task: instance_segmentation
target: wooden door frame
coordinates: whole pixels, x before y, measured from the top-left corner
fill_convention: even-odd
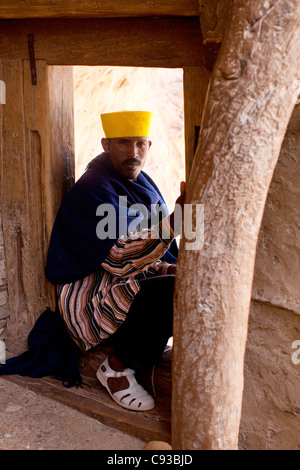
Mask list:
[[[51,113],[51,96],[55,86],[56,74],[52,75],[48,73],[48,85],[44,73],[54,66],[68,67],[78,65],[155,67],[183,69],[186,160],[186,171],[188,175],[196,146],[210,73],[205,70],[199,18],[129,18],[127,19],[68,19],[0,20],[0,60],[17,64],[26,71],[27,87],[30,87],[30,70],[33,97],[41,84],[40,70],[43,70],[43,93],[47,93],[47,85],[49,89],[49,99],[46,119],[52,119],[55,127],[57,115]],[[63,188],[66,171],[59,162],[63,157],[59,149],[63,146],[63,142],[59,143],[56,153],[51,149],[56,140],[51,130],[47,129],[49,151],[45,155],[44,172],[49,171],[51,177],[44,187],[44,228],[48,240],[52,222],[64,191]],[[42,312],[31,305],[28,319],[22,316],[19,329],[20,316],[13,314],[11,328],[15,325],[17,331],[12,343],[16,344],[22,333],[24,347],[27,333],[31,328],[35,318]],[[28,133],[35,131],[36,122],[27,119]],[[43,265],[38,274],[39,279],[34,288],[44,279]],[[70,152],[68,159],[67,166],[71,172],[74,170]],[[14,289],[14,278],[9,281]],[[53,184],[56,174],[58,185]],[[59,77],[60,84],[64,77]],[[23,324],[28,322],[25,329]],[[137,37],[144,39],[137,41]]]

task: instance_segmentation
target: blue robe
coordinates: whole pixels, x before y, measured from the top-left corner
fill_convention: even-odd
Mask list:
[[[102,153],[91,161],[85,172],[67,193],[64,198],[56,218],[51,236],[47,259],[46,276],[49,281],[54,284],[61,284],[73,282],[83,278],[92,273],[101,265],[115,242],[132,221],[133,217],[127,210],[120,212],[119,199],[120,195],[126,198],[128,209],[134,204],[142,204],[148,209],[148,218],[151,222],[151,211],[152,205],[159,205],[163,208],[165,217],[167,214],[165,202],[159,190],[153,181],[145,172],[141,171],[136,181],[129,181],[112,166],[108,153]],[[101,218],[97,214],[97,208],[103,204],[110,204],[114,207],[116,216],[116,233],[114,238],[99,239],[96,232],[97,226]],[[176,263],[178,251],[176,241],[173,241],[168,251],[162,259],[170,263]]]

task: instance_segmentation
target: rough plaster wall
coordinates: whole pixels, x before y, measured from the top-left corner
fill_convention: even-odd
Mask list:
[[[295,108],[286,133],[267,199],[257,250],[250,319],[245,361],[245,381],[242,419],[240,431],[240,443],[242,447],[253,449],[300,449],[300,404],[299,383],[300,363],[291,360],[296,351],[293,347],[294,341],[300,340],[300,185],[300,107],[298,103]]]
[[[258,300],[265,301],[300,314],[300,183],[300,104],[296,105],[289,124],[269,192],[263,219],[257,250],[255,273],[253,288],[253,297]]]
[[[277,308],[267,303],[252,301],[245,362],[245,384],[239,442],[240,448],[253,450],[257,449],[276,450],[300,450],[300,413],[299,380],[300,365],[292,363],[292,342],[296,339],[300,339],[300,317],[284,309]]]
[[[3,237],[2,224],[1,211],[0,213],[0,340],[4,339],[5,329],[6,324],[9,314],[8,298],[7,289],[6,264],[5,261],[5,255]]]

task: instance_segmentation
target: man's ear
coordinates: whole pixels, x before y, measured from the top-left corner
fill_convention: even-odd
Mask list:
[[[102,146],[104,151],[107,153],[109,153],[110,147],[110,143],[108,139],[104,138],[102,138],[101,141]]]
[[[152,144],[152,141],[150,140],[148,140],[148,150],[149,150]]]

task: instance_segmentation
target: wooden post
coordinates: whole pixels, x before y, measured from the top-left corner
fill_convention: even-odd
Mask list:
[[[263,0],[234,0],[230,22],[213,73],[210,90],[204,113],[203,125],[188,185],[186,204],[204,204],[204,245],[196,250],[188,250],[186,240],[181,244],[177,270],[174,307],[173,387],[172,406],[172,449],[237,449],[243,387],[243,365],[257,240],[266,198],[286,128],[299,91],[300,33],[300,4],[298,0],[267,2]]]
[[[58,89],[49,88],[54,79],[48,76],[48,67],[45,61],[36,61],[37,85],[32,85],[29,60],[2,61],[2,79],[6,85],[6,103],[2,108],[1,147],[0,155],[2,168],[1,183],[1,206],[6,262],[7,279],[10,313],[6,342],[9,350],[17,354],[27,347],[26,342],[28,333],[36,319],[48,305],[53,307],[53,289],[44,276],[46,254],[54,216],[62,195],[62,178],[57,170],[66,147],[69,161],[73,145],[73,134],[69,131],[67,144],[63,146],[64,141],[63,125],[58,126],[52,117],[54,113],[54,101],[62,112],[65,103],[71,103],[67,99],[63,101]],[[64,114],[61,119],[65,126],[71,123]],[[73,96],[73,88],[69,88],[64,95]],[[53,101],[52,93],[57,99]],[[58,151],[58,146],[64,150]]]
[[[74,156],[75,152],[74,133],[73,87],[73,71],[72,67],[66,66],[48,66],[49,95],[49,115],[50,137],[50,153],[49,158],[45,160],[44,177],[45,199],[45,219],[47,239],[49,241],[53,224],[64,194],[74,184],[75,178],[75,163]]]
[[[201,39],[199,19],[192,17],[182,18],[136,18],[84,19],[60,18],[55,20],[47,19],[0,20],[0,58],[9,60],[28,59],[28,30],[34,37],[34,47],[36,59],[41,60],[45,59],[48,65],[98,65],[119,66],[162,67],[176,68],[184,66],[199,66],[203,61],[203,48]]]
[[[198,0],[162,0],[152,0],[151,2],[138,0],[120,0],[117,2],[114,0],[102,0],[97,2],[90,0],[70,0],[62,2],[61,0],[52,0],[47,2],[44,0],[34,0],[24,3],[24,0],[1,0],[0,13],[0,18],[46,18],[75,17],[79,18],[124,17],[133,17],[152,16],[156,17],[169,16],[197,16],[198,12]]]

